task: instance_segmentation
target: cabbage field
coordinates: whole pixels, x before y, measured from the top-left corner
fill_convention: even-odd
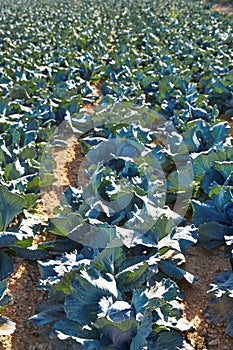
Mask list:
[[[42,304],[33,303],[36,308],[25,322],[49,330],[50,336],[46,349],[121,350],[183,350],[200,349],[190,336],[196,329],[185,315],[183,285],[193,288],[198,278],[198,273],[194,275],[185,269],[186,251],[199,245],[211,251],[223,246],[222,256],[218,255],[219,266],[225,255],[229,261],[229,270],[221,269],[209,286],[209,302],[203,313],[209,325],[223,326],[228,338],[233,337],[233,185],[233,17],[211,11],[211,4],[193,0],[60,0],[6,0],[0,4],[0,309],[0,336],[10,337],[17,329],[17,321],[5,315],[12,307],[12,289],[9,282],[18,264],[38,264],[38,288],[45,297]],[[77,153],[72,162],[76,177],[65,186],[58,182],[64,170],[56,155],[66,164],[69,150],[75,144]],[[14,350],[28,349],[21,333],[21,346],[11,344]],[[25,294],[34,293],[25,285]],[[27,302],[22,300],[23,308],[27,308]]]

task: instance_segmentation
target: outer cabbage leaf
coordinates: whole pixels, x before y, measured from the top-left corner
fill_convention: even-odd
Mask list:
[[[215,162],[212,168],[208,170],[202,179],[200,184],[202,189],[206,193],[211,197],[212,197],[212,195],[217,193],[220,191],[221,187],[225,188],[228,186],[232,186],[233,184],[233,162],[227,161],[215,161]]]
[[[200,153],[194,153],[190,155],[190,157],[193,169],[194,177],[196,181],[200,181],[209,170],[210,169],[214,166],[215,162],[220,162],[231,161],[233,156],[233,146],[226,142],[224,145],[219,145],[218,147],[210,148],[208,151],[204,151]]]
[[[114,278],[110,274],[106,274],[103,278],[99,272],[99,271],[91,269],[87,272],[85,271],[81,271],[80,275],[75,276],[71,284],[71,289],[70,296],[66,298],[65,305],[65,310],[69,319],[77,322],[81,325],[89,325],[90,323],[95,321],[99,301],[102,296],[118,298],[118,292]]]
[[[211,148],[221,143],[225,142],[226,138],[228,135],[230,127],[227,122],[219,122],[212,126],[203,120],[197,120],[191,121],[186,124],[186,128],[182,135],[185,143],[190,153],[195,152],[199,152],[206,151]]]
[[[208,249],[211,249],[216,247],[222,245],[227,236],[229,236],[232,234],[233,226],[229,226],[223,225],[218,222],[214,221],[209,221],[211,222],[203,222],[205,223],[199,225],[199,243]]]
[[[199,201],[195,200],[192,201],[193,211],[193,223],[198,226],[199,224],[199,240],[205,247],[209,248],[223,244],[224,236],[231,235],[231,233],[233,222],[233,197],[231,189],[228,187],[225,189],[221,188],[219,192],[210,199],[203,203]]]
[[[11,301],[12,297],[10,294],[7,294],[8,281],[6,280],[4,280],[0,282],[0,309],[1,309]]]
[[[170,350],[175,350],[173,349],[182,350],[193,350],[193,347],[186,341],[184,339],[178,332],[172,331],[167,331],[163,332],[160,332],[158,336],[154,337],[153,337],[149,340],[148,349],[149,350],[165,350],[163,349]]]
[[[195,276],[188,272],[175,265],[172,261],[166,261],[166,259],[159,261],[158,266],[160,271],[165,275],[172,279],[184,279],[190,283],[194,283],[196,280]]]
[[[0,335],[3,336],[7,336],[13,334],[16,328],[16,324],[8,318],[4,316],[0,316]]]
[[[65,339],[71,337],[75,338],[77,342],[79,342],[82,344],[89,339],[94,339],[98,340],[99,336],[98,331],[93,328],[94,329],[86,329],[84,328],[76,322],[70,320],[66,317],[64,317],[54,324],[54,330],[55,328],[57,334],[60,339]]]
[[[13,273],[14,269],[14,265],[13,260],[9,255],[3,252],[0,252],[0,279],[2,279],[8,276],[12,273]]]
[[[100,334],[100,338],[108,340],[109,338],[110,342],[110,343],[114,344],[115,349],[120,349],[125,350],[129,349],[130,343],[132,339],[137,333],[138,327],[139,325],[135,318],[131,318],[126,320],[124,320],[117,322],[113,322],[110,320],[106,318],[99,318],[94,324],[93,326],[99,330]]]
[[[0,335],[3,336],[11,335],[15,330],[16,328],[16,324],[8,318],[3,316],[0,316]],[[0,282],[0,310],[11,301],[12,298],[10,294],[7,294],[7,290],[8,284],[7,280],[4,280]]]
[[[0,186],[0,231],[4,231],[10,223],[15,216],[22,212],[26,204],[24,198],[17,194],[13,193],[11,193],[8,189],[3,186]]]
[[[63,305],[55,305],[51,307],[47,308],[49,307],[46,305],[46,309],[29,318],[28,321],[33,321],[35,325],[39,326],[43,326],[51,322],[57,321],[58,320],[62,318],[65,314]]]
[[[132,340],[130,346],[130,350],[140,350],[144,348],[147,344],[148,343],[146,339],[148,338],[152,331],[152,326],[153,320],[152,315],[150,311],[146,311],[143,318],[141,322],[141,324],[136,335],[135,336]]]
[[[218,274],[214,277],[213,283],[209,286],[212,288],[208,291],[210,298],[209,304],[205,311],[205,316],[208,321],[212,324],[216,324],[223,323],[226,328],[226,332],[229,336],[233,336],[233,276],[233,271],[226,271],[226,272]]]
[[[34,219],[29,216],[28,219],[20,218],[18,223],[12,227],[7,228],[7,230],[3,232],[0,232],[0,248],[8,248],[13,251],[20,257],[31,259],[35,259],[42,258],[47,256],[47,252],[41,251],[32,246],[33,238],[38,231],[41,227],[41,223],[39,219]],[[0,252],[1,265],[0,270],[0,274],[1,278],[4,278],[13,272],[13,261],[12,257],[5,252]]]
[[[106,248],[97,254],[93,261],[92,266],[99,270],[100,272],[111,273],[109,274],[115,275],[119,271],[121,266],[126,258],[123,250],[122,247],[116,247],[114,248]]]
[[[188,225],[184,227],[177,227],[172,230],[167,236],[163,238],[159,241],[158,248],[161,249],[164,247],[168,247],[169,249],[173,249],[178,251],[181,252],[185,252],[186,249],[193,245],[197,243],[198,235],[198,229],[193,225]]]

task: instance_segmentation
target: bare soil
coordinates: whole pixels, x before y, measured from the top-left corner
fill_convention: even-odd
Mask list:
[[[230,15],[233,14],[233,4],[229,5],[227,4],[225,5],[221,4],[221,0],[219,0],[219,3],[213,4],[212,8],[211,9],[218,12],[228,14]],[[201,0],[206,3],[211,2],[208,0]]]
[[[223,13],[232,15],[233,13],[233,5],[226,5],[226,6],[215,4],[217,5],[215,5],[211,8],[215,11],[217,11]]]
[[[196,246],[188,249],[185,255],[187,261],[184,266],[184,269],[188,271],[197,277],[197,282],[193,285],[186,285],[182,288],[184,297],[185,311],[186,317],[188,321],[192,322],[197,331],[188,334],[188,337],[195,349],[200,350],[229,350],[233,349],[233,339],[225,334],[225,328],[221,325],[212,328],[206,321],[204,317],[204,311],[208,303],[208,296],[207,292],[214,276],[217,274],[231,269],[229,259],[224,256],[224,246],[209,250],[198,246]]]

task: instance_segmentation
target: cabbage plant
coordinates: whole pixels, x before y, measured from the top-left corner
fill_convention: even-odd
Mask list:
[[[15,330],[16,328],[16,324],[7,317],[0,315],[0,335],[3,336],[11,335]],[[7,304],[12,300],[12,296],[11,295],[7,293],[8,284],[7,280],[4,280],[0,282],[0,312],[2,312]]]

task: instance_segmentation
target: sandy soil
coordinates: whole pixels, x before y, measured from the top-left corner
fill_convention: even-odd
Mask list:
[[[231,5],[223,5],[216,3],[217,4],[213,4],[212,9],[212,10],[223,13],[228,14],[233,14],[233,4]],[[202,0],[203,2],[207,3],[211,2],[208,0]]]
[[[217,5],[215,5],[211,8],[215,11],[222,12],[220,13],[231,14],[232,16],[233,12],[233,5],[230,5],[226,6],[215,4]]]
[[[208,250],[202,247],[195,247],[189,248],[186,254],[186,259],[187,261],[184,266],[184,269],[195,275],[198,279],[194,285],[189,285],[185,284],[182,288],[184,296],[186,318],[193,323],[196,329],[195,333],[189,333],[188,337],[195,349],[200,350],[208,349],[209,350],[228,350],[233,349],[233,339],[225,334],[224,327],[220,326],[216,327],[211,327],[206,321],[204,317],[204,311],[207,306],[208,300],[207,292],[214,276],[218,273],[231,269],[229,259],[224,257],[224,251],[225,247],[222,246],[218,248],[210,250]]]

